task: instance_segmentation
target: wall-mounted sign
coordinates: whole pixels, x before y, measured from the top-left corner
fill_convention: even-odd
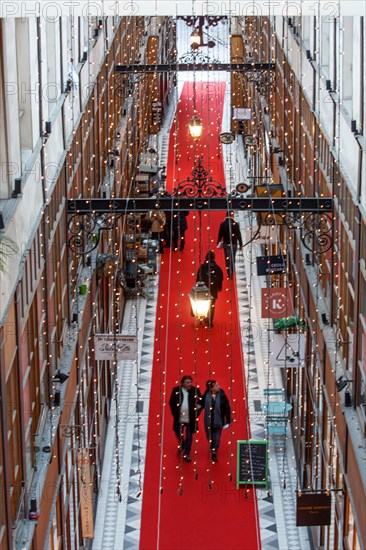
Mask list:
[[[258,197],[272,197],[277,198],[285,196],[283,185],[281,184],[270,184],[268,185],[257,185],[255,188],[255,192]],[[285,222],[285,218],[281,214],[277,214],[267,211],[259,213],[259,217],[262,225],[283,225]]]
[[[289,288],[262,288],[262,318],[276,318],[287,317],[293,315],[293,311],[292,290]]]
[[[258,276],[266,275],[271,274],[286,273],[286,256],[278,255],[273,255],[271,256],[259,256],[256,258],[257,264],[257,272]]]
[[[257,138],[253,136],[246,136],[245,135],[244,140],[245,145],[253,146],[257,146],[258,142]]]
[[[224,132],[219,135],[219,141],[224,144],[232,144],[235,139],[235,135],[230,132]]]
[[[94,334],[94,342],[95,360],[135,360],[137,353],[137,337],[117,334],[118,335],[108,334]]]
[[[241,108],[235,107],[237,108],[233,108],[233,120],[251,120],[252,118],[252,109],[250,108]]]
[[[267,445],[267,440],[239,440],[237,443],[237,468],[236,489],[241,485],[267,485],[268,460]]]
[[[269,343],[269,369],[278,368],[301,368],[305,366],[306,333],[293,333],[276,334],[271,332],[271,337]]]
[[[94,538],[93,506],[93,485],[91,477],[89,451],[86,449],[81,449],[77,454],[79,488],[80,500],[81,531],[82,537],[90,539]]]
[[[298,493],[297,498],[296,523],[297,526],[307,526],[330,525],[331,521],[331,494],[323,493],[317,493]]]

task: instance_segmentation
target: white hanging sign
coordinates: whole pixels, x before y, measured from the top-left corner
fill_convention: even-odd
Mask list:
[[[269,368],[300,368],[305,366],[305,355],[306,333],[296,333],[272,334],[269,344]]]
[[[233,110],[233,120],[251,120],[252,118],[252,109],[250,108],[234,107]]]
[[[261,226],[260,230],[257,234],[258,226],[254,226],[246,228],[246,242],[252,241],[255,244],[275,244],[278,242],[277,233],[277,229],[275,225],[268,225],[264,226]]]
[[[94,344],[95,360],[135,360],[137,355],[137,346],[138,342],[136,336],[105,334],[94,334]]]

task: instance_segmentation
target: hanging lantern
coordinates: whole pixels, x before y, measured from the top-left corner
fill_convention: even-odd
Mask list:
[[[196,140],[200,138],[202,133],[203,128],[201,119],[198,116],[194,115],[190,121],[189,124],[189,131],[191,136]]]
[[[204,282],[198,281],[192,289],[188,295],[190,299],[193,316],[198,319],[207,318],[209,310],[211,301],[211,297],[209,291]]]
[[[196,28],[192,33],[190,37],[191,41],[191,47],[194,49],[198,49],[201,44],[201,36],[198,30]]]

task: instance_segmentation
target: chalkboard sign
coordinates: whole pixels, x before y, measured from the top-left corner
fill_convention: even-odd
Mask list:
[[[268,457],[266,440],[241,440],[237,442],[237,478],[236,487],[239,488],[239,485],[267,485],[267,463]]]

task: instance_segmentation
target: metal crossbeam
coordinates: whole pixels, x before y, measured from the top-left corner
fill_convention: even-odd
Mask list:
[[[182,72],[192,71],[190,72],[205,71],[216,71],[239,72],[251,72],[267,70],[273,70],[276,64],[269,62],[265,63],[255,62],[251,63],[181,63],[159,64],[143,65],[138,64],[116,65],[115,68],[115,72],[123,74],[136,73],[145,73],[150,74],[166,72],[172,72],[177,71]]]
[[[120,215],[133,212],[145,212],[157,209],[169,211],[190,210],[249,210],[254,212],[283,213],[303,213],[310,212],[315,213],[332,212],[334,201],[330,198],[279,198],[263,197],[245,198],[234,196],[207,198],[167,197],[163,196],[158,198],[132,198],[102,199],[98,198],[90,199],[67,199],[67,214],[105,214],[109,215],[116,214]]]

